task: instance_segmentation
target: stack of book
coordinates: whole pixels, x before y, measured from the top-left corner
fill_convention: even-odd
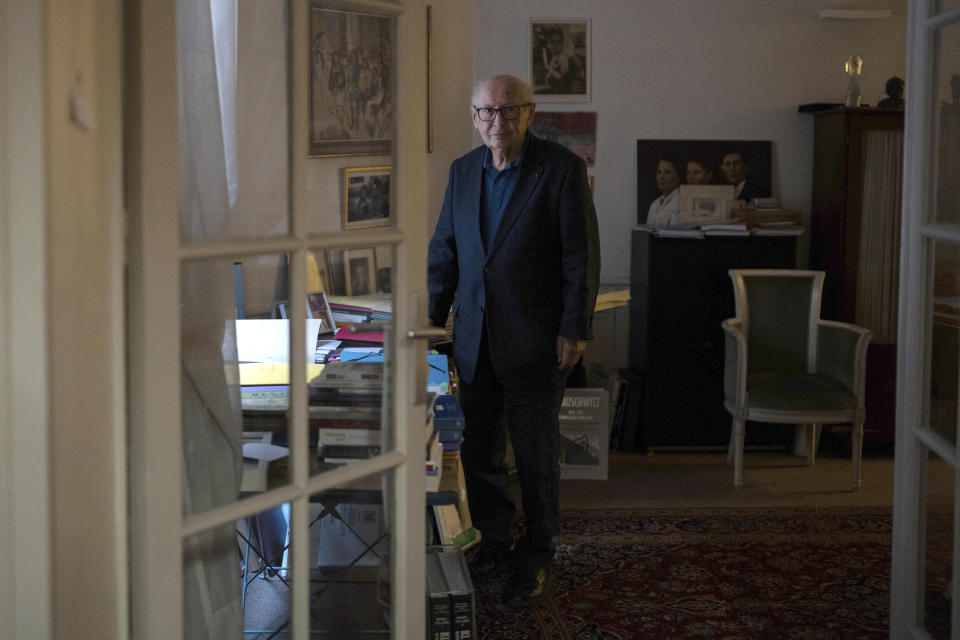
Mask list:
[[[334,335],[334,339],[383,344],[384,339],[383,330],[392,320],[392,312],[367,306],[360,305],[331,300],[329,304],[332,313],[333,319],[338,327]]]
[[[737,222],[726,222],[728,223],[705,224],[700,226],[705,236],[750,236],[746,222],[739,223]]]
[[[428,547],[426,557],[427,616],[428,636],[429,640],[471,640],[476,637],[474,588],[462,549],[456,546],[446,545]]]
[[[446,394],[437,397],[432,409],[434,430],[445,451],[458,450],[463,439],[463,434],[465,423],[465,419],[454,395]]]
[[[317,429],[318,453],[325,463],[342,464],[379,455],[381,451],[381,427],[383,388],[383,362],[338,361],[327,363],[321,373],[309,382],[309,419],[311,428]]]
[[[285,431],[287,423],[287,411],[289,403],[289,386],[285,385],[241,385],[241,404],[244,430],[256,432],[266,431],[270,432]]]
[[[779,221],[777,222],[765,222],[759,223],[751,228],[751,234],[759,236],[797,236],[801,235],[804,229],[801,225],[791,221]]]

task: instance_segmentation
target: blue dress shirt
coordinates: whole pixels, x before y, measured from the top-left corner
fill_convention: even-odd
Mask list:
[[[505,208],[521,174],[519,170],[529,138],[525,136],[524,145],[516,160],[502,170],[498,170],[490,164],[490,149],[485,149],[483,159],[483,188],[480,208],[481,216],[481,229],[485,251],[489,252]]]

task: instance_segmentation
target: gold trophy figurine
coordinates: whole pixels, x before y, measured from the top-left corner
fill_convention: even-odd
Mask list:
[[[862,59],[859,55],[849,56],[845,63],[845,70],[849,77],[844,104],[848,107],[859,107],[861,102],[861,91],[859,78],[862,70]]]

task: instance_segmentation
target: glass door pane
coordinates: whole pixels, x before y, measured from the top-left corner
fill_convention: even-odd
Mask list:
[[[928,358],[930,368],[929,379],[929,401],[927,416],[929,428],[946,441],[951,446],[955,445],[957,436],[958,398],[960,363],[960,266],[960,246],[936,241],[933,245],[933,309],[929,316],[930,346]]]
[[[393,250],[387,244],[371,247],[317,250],[306,253],[309,310],[313,318],[321,317],[321,331],[314,356],[315,370],[310,373],[307,395],[311,453],[311,473],[319,473],[378,456],[396,448],[395,420],[392,412],[393,400],[389,378],[394,356],[389,346],[395,343],[391,283]]]
[[[932,98],[933,111],[931,125],[932,139],[931,149],[937,154],[931,159],[933,170],[932,176],[934,220],[941,223],[960,224],[960,23],[955,23],[935,32],[933,41]]]
[[[953,552],[955,489],[955,472],[945,460],[932,451],[926,450],[926,491],[925,502],[926,510],[923,515],[926,525],[923,538],[926,542],[923,550],[925,558],[924,569],[923,615],[924,627],[933,639],[950,639],[950,627],[953,616],[952,607],[953,596],[951,595],[954,563]]]

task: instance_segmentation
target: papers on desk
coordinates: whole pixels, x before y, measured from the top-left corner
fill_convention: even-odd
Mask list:
[[[238,360],[242,362],[290,362],[289,348],[290,336],[289,319],[237,319],[236,325]],[[305,350],[307,363],[315,362],[319,333],[323,323],[321,319],[308,318],[306,322]]]
[[[243,457],[268,462],[285,457],[289,454],[289,448],[277,445],[269,444],[262,441],[256,441],[254,442],[245,442],[243,445]]]
[[[239,368],[240,384],[245,386],[252,385],[289,385],[289,362],[241,362]],[[324,365],[307,363],[306,368],[306,381],[313,379],[323,371]]]

